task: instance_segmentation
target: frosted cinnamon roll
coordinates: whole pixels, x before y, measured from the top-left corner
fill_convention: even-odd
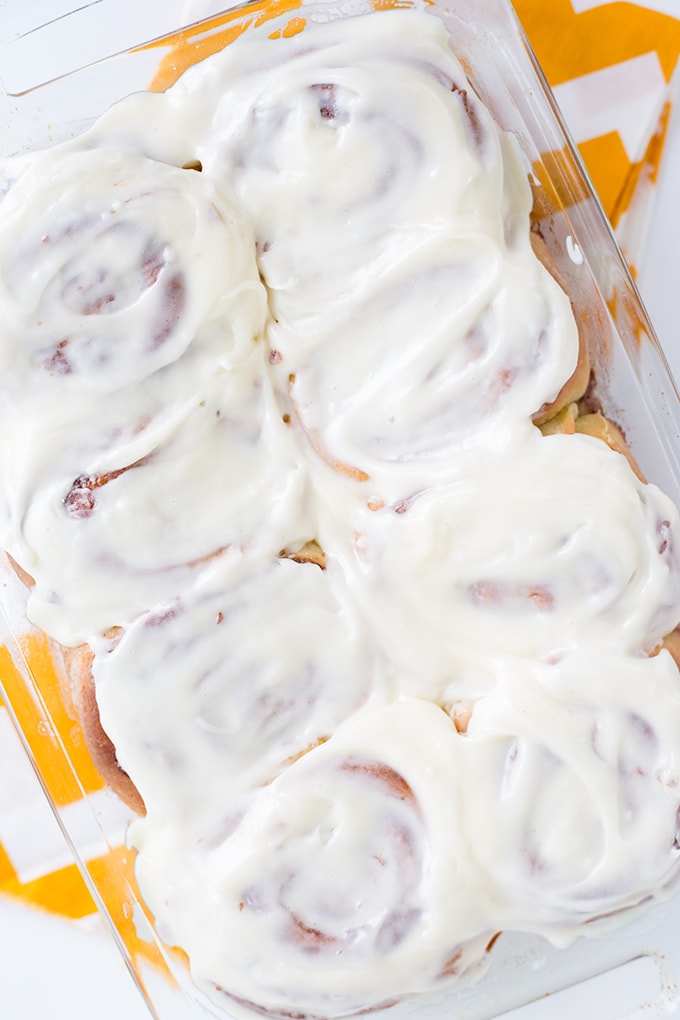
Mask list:
[[[680,524],[673,504],[653,486],[641,484],[624,457],[614,453],[600,441],[583,435],[542,436],[536,431],[533,441],[523,444],[521,457],[508,459],[504,454],[472,453],[454,483],[424,491],[408,502],[376,509],[366,507],[354,517],[357,591],[375,628],[395,658],[434,691],[456,673],[452,664],[469,655],[520,655],[541,658],[598,639],[609,640],[613,649],[650,651],[674,627],[678,611],[680,567],[676,538]]]
[[[307,509],[308,487],[293,433],[281,419],[279,404],[263,373],[264,349],[257,349],[236,369],[217,371],[209,388],[185,401],[183,406],[119,444],[84,456],[74,432],[69,438],[72,445],[59,448],[32,493],[11,493],[14,518],[21,523],[6,543],[7,549],[36,582],[29,595],[30,618],[65,645],[77,644],[113,625],[123,625],[164,598],[182,592],[211,559],[228,551],[276,554],[287,540],[301,544],[311,536]]]
[[[206,173],[228,181],[254,224],[263,276],[272,293],[274,317],[284,325],[305,327],[305,334],[290,339],[293,348],[314,344],[314,329],[326,330],[327,318],[371,291],[382,273],[446,229],[452,218],[460,232],[477,231],[504,198],[498,133],[465,82],[463,72],[447,46],[445,32],[435,19],[420,27],[416,45],[409,29],[410,15],[402,19],[388,11],[379,25],[366,18],[321,25],[293,40],[243,38],[243,46],[226,50],[210,71],[219,101],[214,114],[213,135],[203,141],[197,152]],[[203,84],[203,69],[198,67],[176,85],[175,99],[189,103]]]
[[[29,161],[0,204],[0,355],[4,392],[0,423],[8,441],[1,452],[0,533],[3,546],[36,582],[29,599],[35,622],[65,644],[77,643],[153,604],[167,590],[168,576],[233,544],[246,544],[262,526],[244,504],[264,502],[263,485],[272,497],[267,520],[295,486],[299,472],[276,398],[266,382],[266,354],[260,342],[266,317],[266,295],[257,272],[252,228],[223,190],[218,192],[202,174],[156,162],[135,151],[88,148],[76,141],[41,154]],[[274,550],[281,537],[271,535]]]
[[[579,340],[567,315],[568,301],[528,248],[526,261],[508,253],[481,234],[475,237],[436,239],[424,249],[416,264],[406,260],[354,315],[329,325],[324,349],[311,355],[293,375],[289,389],[300,425],[319,454],[330,463],[352,465],[387,499],[398,499],[455,473],[460,452],[475,447],[507,448],[530,434],[532,413],[569,376]],[[283,376],[289,362],[284,358],[279,370]]]
[[[416,12],[388,12],[382,20],[352,19],[330,26],[315,26],[314,40],[253,42],[223,56],[217,73],[226,98],[215,114],[217,137],[199,150],[205,173],[230,182],[255,226],[260,270],[268,290],[273,317],[268,336],[279,356],[281,377],[293,379],[292,396],[303,428],[326,460],[372,478],[387,464],[414,472],[425,459],[429,469],[459,447],[504,434],[554,399],[576,367],[579,343],[567,298],[534,254],[528,232],[531,197],[526,168],[512,139],[501,132],[471,90],[437,19],[419,19],[417,34],[409,30]],[[177,86],[190,99],[198,75]]]
[[[596,646],[588,646],[546,665],[507,659],[502,666],[502,682],[492,695],[476,701],[466,728],[465,772],[462,779],[465,801],[465,825],[481,866],[492,871],[505,896],[512,927],[538,932],[562,946],[584,932],[584,927],[615,927],[621,912],[643,903],[677,883],[679,848],[680,775],[677,754],[680,713],[677,668],[667,652],[652,658],[610,655],[604,669]]]
[[[373,643],[356,612],[345,585],[332,568],[285,558],[262,562],[251,556],[228,557],[214,562],[190,591],[143,614],[113,644],[94,642],[93,677],[103,728],[113,738],[119,762],[130,775],[139,777],[139,790],[150,814],[161,816],[172,810],[190,810],[209,826],[254,786],[269,781],[293,758],[328,738],[343,720],[369,703],[386,699],[390,686]]]
[[[221,189],[220,193],[201,174],[168,166],[131,151],[81,150],[67,146],[42,153],[28,167],[0,204],[0,309],[4,323],[0,356],[5,384],[11,393],[29,386],[49,400],[65,392],[69,401],[78,400],[83,392],[108,393],[148,377],[178,359],[202,331],[217,323],[220,335],[211,334],[213,359],[231,361],[248,353],[264,325],[265,297],[255,269],[252,229]]]
[[[133,834],[139,849],[138,870],[160,930],[166,928],[188,948],[195,980],[214,993],[244,1002],[270,1016],[333,1017],[378,1008],[408,994],[437,989],[479,967],[493,934],[488,893],[460,824],[460,791],[456,782],[461,738],[442,711],[416,699],[355,715],[321,746],[310,751],[256,796],[226,834],[200,847],[194,843],[191,818],[182,833],[136,821]]]

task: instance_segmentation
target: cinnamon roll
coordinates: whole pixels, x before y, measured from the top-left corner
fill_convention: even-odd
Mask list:
[[[613,453],[601,441],[582,435],[536,435],[522,446],[522,459],[508,461],[504,454],[472,453],[457,478],[449,485],[426,490],[405,503],[358,510],[352,521],[358,593],[375,629],[394,658],[431,696],[451,679],[454,664],[468,657],[516,655],[541,659],[562,650],[606,639],[614,649],[650,652],[675,625],[680,595],[680,563],[675,539],[680,523],[675,507],[656,487],[640,482],[623,456]]]
[[[289,390],[301,425],[326,461],[355,466],[385,498],[395,500],[454,474],[460,455],[473,448],[503,448],[529,432],[533,412],[558,391],[571,372],[578,345],[577,335],[568,327],[563,336],[555,306],[566,298],[527,249],[527,263],[481,234],[473,237],[437,239],[422,249],[417,263],[405,262],[393,270],[387,284],[350,317],[338,317],[329,329],[323,349],[309,357],[294,373]]]
[[[276,322],[293,328],[290,353],[315,343],[315,332],[325,333],[329,318],[372,291],[382,269],[396,265],[427,242],[429,235],[447,236],[452,219],[460,230],[476,231],[485,220],[488,205],[498,206],[505,188],[498,153],[499,137],[487,114],[465,84],[462,70],[435,32],[427,33],[415,54],[401,20],[387,13],[389,45],[381,24],[366,23],[360,48],[365,62],[357,61],[356,35],[350,22],[315,26],[313,41],[307,34],[264,50],[256,39],[243,38],[243,46],[224,52],[219,70],[224,97],[214,111],[214,129],[219,140],[197,150],[205,171],[230,183],[255,227],[261,269],[270,293]],[[177,97],[190,102],[194,90],[202,86],[198,69],[177,84]],[[454,164],[459,168],[454,181],[446,169]]]
[[[159,163],[134,152],[72,147],[43,153],[31,163],[0,204],[0,308],[4,325],[0,347],[0,361],[7,390],[41,392],[43,399],[77,401],[92,393],[96,398],[147,378],[179,359],[196,338],[210,342],[212,359],[230,362],[247,353],[264,326],[265,296],[255,266],[251,227],[222,188],[219,192],[204,175]]]
[[[534,255],[528,232],[517,227],[530,215],[531,194],[516,146],[495,125],[466,82],[462,69],[433,26],[415,52],[405,23],[389,14],[389,45],[381,22],[367,23],[359,47],[372,68],[356,60],[356,36],[351,23],[315,27],[313,45],[304,34],[287,48],[284,75],[275,46],[266,56],[255,41],[225,56],[221,70],[226,98],[214,114],[220,143],[200,150],[204,171],[230,183],[255,226],[260,270],[268,290],[273,317],[268,337],[280,357],[279,375],[292,379],[292,398],[302,427],[326,461],[357,477],[379,477],[386,462],[393,470],[383,484],[394,484],[394,465],[412,473],[426,460],[429,471],[459,447],[483,442],[525,422],[555,398],[577,367],[579,340],[565,294]],[[190,98],[194,79],[191,75],[177,87]]]
[[[331,565],[325,569],[310,561],[298,563],[286,557],[270,561],[230,555],[215,561],[190,591],[139,616],[112,645],[107,640],[94,642],[92,673],[103,729],[114,735],[119,763],[137,781],[148,812],[161,816],[177,808],[205,812],[204,825],[253,788],[272,779],[291,760],[329,737],[343,720],[369,703],[385,701],[390,692],[387,673],[342,581]],[[167,707],[162,714],[153,709],[160,699]]]
[[[0,526],[4,547],[34,580],[29,607],[34,621],[68,646],[125,621],[192,579],[197,565],[229,548],[264,544],[274,554],[286,538],[309,538],[305,528],[276,530],[275,518],[305,502],[295,437],[283,421],[284,409],[267,376],[266,349],[262,341],[267,296],[258,276],[251,226],[234,204],[202,174],[157,163],[135,152],[73,146],[37,156],[11,188],[0,206],[0,310],[4,323],[0,345],[5,397],[0,417],[8,442],[1,453]]]
[[[680,848],[678,826],[680,795],[676,740],[680,716],[677,667],[668,653],[650,658],[608,657],[607,673],[599,664],[596,646],[567,653],[556,662],[541,664],[505,661],[502,680],[494,694],[476,701],[467,726],[464,789],[466,794],[465,825],[481,865],[492,871],[506,898],[504,906],[514,928],[542,933],[557,945],[565,945],[588,929],[611,930],[621,919],[621,914],[676,883]]]
[[[193,817],[189,817],[181,835],[160,823],[154,828],[145,819],[135,823],[135,839],[140,848],[139,873],[161,932],[165,927],[188,948],[195,979],[213,994],[246,1003],[268,1016],[335,1017],[386,1005],[407,994],[436,990],[481,969],[493,934],[488,886],[479,871],[460,823],[459,752],[462,740],[445,714],[429,703],[409,700],[354,715],[323,745],[311,750],[256,796],[226,833],[216,833],[213,853],[201,868],[195,867]]]
[[[76,446],[61,447],[25,503],[9,493],[16,505],[14,516],[21,522],[7,548],[36,580],[28,601],[34,620],[65,645],[77,644],[114,625],[123,625],[171,593],[179,593],[192,582],[210,560],[230,550],[275,555],[286,541],[306,541],[313,527],[306,509],[308,486],[297,449],[296,438],[282,420],[278,400],[263,372],[264,349],[257,349],[239,366],[231,370],[218,370],[203,391],[187,398],[181,405],[108,449],[84,452]]]

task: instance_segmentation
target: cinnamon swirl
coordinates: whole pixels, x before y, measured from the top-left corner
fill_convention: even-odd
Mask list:
[[[333,465],[393,487],[395,463],[412,476],[424,460],[429,473],[458,448],[500,439],[555,398],[577,367],[579,341],[566,296],[535,256],[525,223],[531,209],[531,192],[515,184],[524,167],[513,141],[499,131],[466,82],[456,59],[429,32],[417,50],[397,19],[391,27],[389,47],[382,46],[383,22],[367,20],[358,46],[352,22],[315,26],[313,44],[305,32],[287,47],[284,72],[276,49],[266,55],[254,39],[224,56],[221,70],[228,89],[214,116],[220,144],[198,147],[204,171],[230,183],[255,226],[260,270],[268,290],[274,320],[268,334],[280,358],[279,375],[292,381],[291,392],[298,416],[315,449]],[[179,93],[190,98],[197,80],[189,74]]]
[[[466,829],[477,848],[477,857],[496,877],[514,928],[537,932],[563,946],[587,930],[610,931],[621,919],[621,912],[648,899],[651,890],[673,883],[679,859],[678,818],[680,803],[676,743],[680,709],[677,667],[668,654],[637,660],[624,656],[608,658],[614,682],[598,668],[592,649],[578,649],[551,663],[504,662],[502,679],[494,695],[477,700],[467,727],[465,766],[471,770],[462,788],[475,794],[466,800]]]
[[[417,678],[415,692],[434,697],[453,683],[456,662],[501,655],[541,658],[573,648],[608,642],[613,651],[650,652],[675,625],[678,609],[680,568],[675,539],[680,523],[674,505],[654,487],[639,482],[623,455],[613,454],[602,442],[582,435],[535,436],[523,445],[522,461],[508,461],[506,455],[473,453],[452,483],[426,490],[408,502],[376,508],[362,507],[351,520],[357,588],[374,629],[407,674]]]
[[[387,672],[342,580],[332,566],[322,570],[316,564],[283,558],[269,562],[226,556],[214,562],[191,591],[142,615],[112,645],[106,640],[96,643],[92,671],[104,730],[116,734],[116,751],[121,764],[137,781],[148,812],[162,817],[175,810],[199,812],[200,791],[207,791],[204,824],[211,824],[210,815],[228,814],[244,795],[276,776],[289,761],[326,740],[347,717],[369,704],[388,700]],[[216,810],[214,776],[220,776],[221,806]],[[162,714],[153,708],[160,700],[168,705]]]
[[[0,359],[8,392],[42,391],[46,399],[75,401],[110,393],[147,378],[177,361],[198,337],[215,361],[232,362],[248,352],[264,326],[265,296],[255,269],[251,227],[223,189],[217,190],[206,176],[151,160],[134,152],[75,147],[35,157],[2,201],[3,230],[0,245],[0,306],[4,323]]]
[[[325,744],[310,751],[256,796],[227,832],[214,832],[215,848],[206,869],[194,867],[192,818],[178,841],[179,829],[141,826],[140,876],[160,925],[193,946],[192,965],[197,982],[235,999],[271,1016],[295,1016],[304,1017],[344,1015],[392,1003],[396,998],[444,985],[480,968],[494,933],[487,879],[478,872],[461,820],[460,793],[456,782],[462,740],[443,712],[428,703],[410,699],[352,717]]]

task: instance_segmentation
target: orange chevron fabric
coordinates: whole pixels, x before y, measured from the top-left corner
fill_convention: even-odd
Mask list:
[[[587,138],[580,139],[577,124],[569,123],[587,168],[613,226],[618,228],[634,200],[647,200],[648,194],[636,187],[642,180],[654,182],[659,167],[669,112],[667,87],[678,63],[680,52],[680,16],[674,17],[633,3],[603,2],[586,5],[563,0],[550,0],[549,4],[536,0],[514,0],[514,7],[559,102],[564,90],[577,90],[580,81],[587,90],[587,78],[615,68],[630,68],[633,89],[645,57],[658,63],[658,109],[648,124],[640,124],[638,151],[631,151],[623,144],[620,128],[623,117],[636,116],[628,102],[619,104],[615,92],[611,97],[609,128]],[[590,9],[577,11],[585,5]]]
[[[649,52],[657,52],[667,81],[675,69],[680,49],[680,19],[628,2],[603,2],[577,14],[570,0],[514,0],[513,5],[552,87],[584,75]]]

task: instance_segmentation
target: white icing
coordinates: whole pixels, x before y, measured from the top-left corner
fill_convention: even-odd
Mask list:
[[[499,666],[496,688],[476,702],[466,736],[464,791],[468,791],[465,827],[478,858],[503,890],[511,927],[542,932],[558,944],[565,944],[588,927],[612,927],[612,913],[645,899],[651,888],[672,881],[677,860],[669,850],[676,840],[680,757],[674,735],[680,722],[680,696],[676,665],[667,654],[638,660],[590,644],[548,665],[508,659]]]
[[[419,692],[439,697],[447,685],[456,692],[456,661],[492,654],[544,659],[610,637],[612,646],[630,650],[651,649],[676,625],[680,592],[680,561],[666,533],[676,517],[672,503],[655,488],[637,481],[624,457],[615,455],[600,441],[585,435],[543,437],[535,431],[521,446],[521,458],[475,450],[459,462],[459,474],[447,484],[424,491],[406,503],[374,510],[360,506],[350,520],[358,594],[374,629],[393,654],[403,658]]]
[[[141,883],[172,890],[163,918],[171,933],[184,935],[188,943],[203,942],[206,930],[213,933],[195,973],[199,980],[210,980],[219,972],[232,995],[248,1001],[258,987],[258,1003],[277,1013],[295,1002],[297,1010],[323,1015],[363,1008],[366,1002],[387,1002],[399,995],[425,989],[445,972],[458,976],[478,964],[493,933],[488,883],[472,860],[462,818],[461,787],[451,780],[463,766],[460,756],[463,741],[444,714],[431,704],[413,699],[354,716],[324,744],[303,757],[254,797],[233,835],[204,860],[199,860],[190,815],[184,830],[139,825]],[[188,861],[192,863],[190,879],[184,878]]]
[[[95,677],[101,711],[114,730],[128,733],[130,751],[125,764],[136,777],[149,814],[191,810],[201,814],[204,827],[231,810],[243,791],[272,778],[288,761],[328,737],[343,720],[370,700],[384,701],[391,695],[385,665],[378,662],[374,645],[343,581],[331,568],[323,571],[314,563],[298,564],[287,558],[254,565],[241,556],[220,558],[187,595],[138,618],[111,651],[101,653],[95,661]],[[222,779],[214,794],[221,797],[221,807],[196,795],[218,773]],[[153,706],[167,701],[165,710],[159,714]]]
[[[288,44],[284,74],[278,59],[252,40],[225,53],[221,73],[229,84],[211,122],[215,137],[196,146],[206,171],[232,186],[254,226],[274,320],[269,332],[272,345],[283,354],[282,371],[296,375],[291,391],[302,426],[328,458],[380,477],[385,464],[440,459],[464,443],[498,441],[556,394],[576,364],[576,336],[566,297],[534,256],[525,226],[528,196],[524,168],[511,138],[501,135],[434,32],[425,32],[417,49],[412,49],[408,19],[392,23],[390,46],[382,45],[382,22],[364,23],[360,40],[351,21],[318,31],[319,44],[310,46],[308,32]],[[203,83],[197,73],[177,85],[190,99]],[[393,471],[381,483],[395,485]]]
[[[132,828],[141,890],[163,937],[187,951],[196,980],[221,1003],[243,1000],[273,1014],[334,1016],[368,1008],[478,973],[497,930],[527,929],[561,944],[672,888],[678,864],[680,710],[677,666],[657,645],[680,619],[678,513],[662,493],[638,480],[624,457],[587,436],[541,436],[531,416],[557,395],[577,364],[578,338],[568,299],[534,255],[529,240],[529,172],[513,139],[500,132],[472,92],[438,21],[424,12],[396,11],[307,28],[290,40],[254,31],[185,75],[165,96],[133,96],[109,112],[83,137],[3,168],[6,186],[0,209],[0,429],[0,533],[3,546],[36,581],[27,602],[30,619],[64,644],[90,643],[102,721],[148,809]],[[313,539],[324,549],[325,565],[290,559]]]
[[[212,354],[230,362],[248,352],[264,326],[264,294],[253,259],[251,228],[224,192],[213,187],[207,177],[149,160],[138,154],[105,149],[48,152],[35,160],[2,202],[3,229],[0,252],[4,338],[2,348],[3,376],[8,387],[60,393],[56,399],[73,400],[81,393],[108,393],[144,379],[177,360],[208,327],[219,323],[219,349]]]

